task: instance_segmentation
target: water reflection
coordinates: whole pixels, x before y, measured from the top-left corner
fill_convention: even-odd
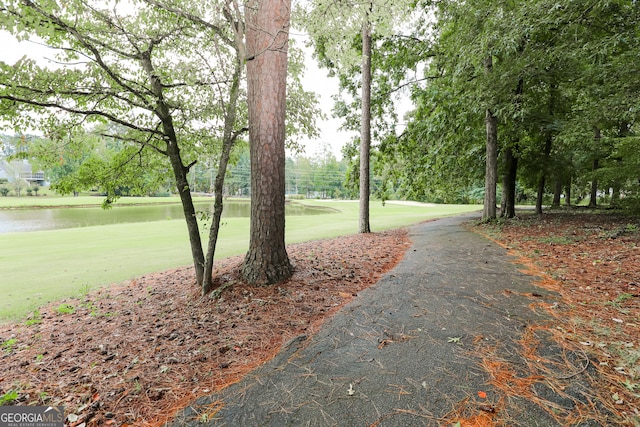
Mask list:
[[[0,233],[21,232],[71,228],[126,223],[144,222],[177,219],[185,218],[180,204],[174,204],[129,206],[116,204],[111,210],[105,210],[98,207],[37,209],[19,210],[0,210]],[[250,203],[246,201],[226,201],[224,207],[223,214],[225,218],[250,216]],[[297,204],[287,203],[285,212],[287,216],[311,215],[326,214],[332,211],[322,207],[313,207]],[[195,204],[197,212],[212,212],[214,203],[200,202]]]

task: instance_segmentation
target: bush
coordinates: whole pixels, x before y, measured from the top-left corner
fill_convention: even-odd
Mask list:
[[[10,191],[8,188],[4,187],[0,187],[0,194],[5,197],[7,197]]]

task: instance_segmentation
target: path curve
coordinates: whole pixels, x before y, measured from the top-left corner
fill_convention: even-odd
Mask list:
[[[380,427],[441,426],[454,412],[474,414],[483,411],[508,425],[531,426],[553,426],[557,424],[546,412],[528,400],[505,396],[491,386],[489,374],[481,368],[482,348],[497,349],[513,364],[526,368],[525,361],[518,356],[518,342],[528,325],[546,322],[544,315],[528,308],[533,301],[553,301],[553,295],[533,285],[534,278],[521,273],[503,248],[463,227],[463,222],[473,219],[475,215],[463,215],[420,224],[410,228],[411,246],[400,263],[375,285],[367,289],[325,323],[316,335],[297,337],[285,345],[274,359],[249,374],[241,381],[211,396],[203,397],[179,414],[168,426],[376,426]]]

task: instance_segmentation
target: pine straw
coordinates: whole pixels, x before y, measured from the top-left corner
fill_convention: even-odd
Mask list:
[[[70,424],[158,426],[198,397],[212,393],[237,381],[248,372],[273,357],[284,342],[300,334],[313,334],[326,319],[363,289],[373,284],[399,261],[409,244],[406,231],[396,230],[382,233],[362,234],[289,246],[288,251],[295,268],[294,277],[285,283],[269,287],[251,287],[241,281],[238,273],[241,257],[229,258],[218,263],[216,276],[221,290],[218,298],[200,296],[190,267],[145,276],[95,291],[81,297],[57,302],[41,309],[39,315],[26,322],[0,325],[0,343],[15,338],[15,345],[6,347],[0,356],[0,395],[15,389],[19,394],[17,405],[64,405],[67,413],[79,415],[77,421]],[[75,313],[61,314],[57,309],[62,303],[74,308]],[[221,408],[213,404],[211,414]]]
[[[510,250],[529,273],[541,278],[536,284],[559,294],[559,304],[533,303],[530,308],[548,312],[554,320],[550,324],[530,326],[521,339],[519,353],[528,365],[528,372],[517,374],[508,361],[503,359],[497,349],[478,349],[488,355],[483,360],[484,369],[491,375],[491,383],[510,397],[520,397],[531,400],[547,411],[560,425],[573,425],[586,420],[594,420],[602,424],[635,425],[640,425],[640,242],[639,219],[604,214],[582,213],[551,213],[540,217],[529,215],[495,225],[482,225],[474,228]],[[535,391],[547,387],[556,397],[552,399]],[[570,387],[576,383],[586,384],[577,395]],[[570,405],[561,405],[556,402],[558,396]],[[545,356],[553,346],[554,357]]]

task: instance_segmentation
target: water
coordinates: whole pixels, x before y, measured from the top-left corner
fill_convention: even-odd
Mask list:
[[[146,205],[133,206],[116,204],[112,209],[106,210],[99,207],[30,209],[10,210],[0,210],[0,233],[25,232],[116,224],[167,220],[184,218],[182,206],[178,204]],[[226,201],[224,205],[223,217],[250,217],[250,203],[246,201]],[[328,210],[321,207],[312,207],[295,204],[286,204],[286,216],[328,214]],[[213,203],[195,203],[196,211],[200,212],[213,211]]]

